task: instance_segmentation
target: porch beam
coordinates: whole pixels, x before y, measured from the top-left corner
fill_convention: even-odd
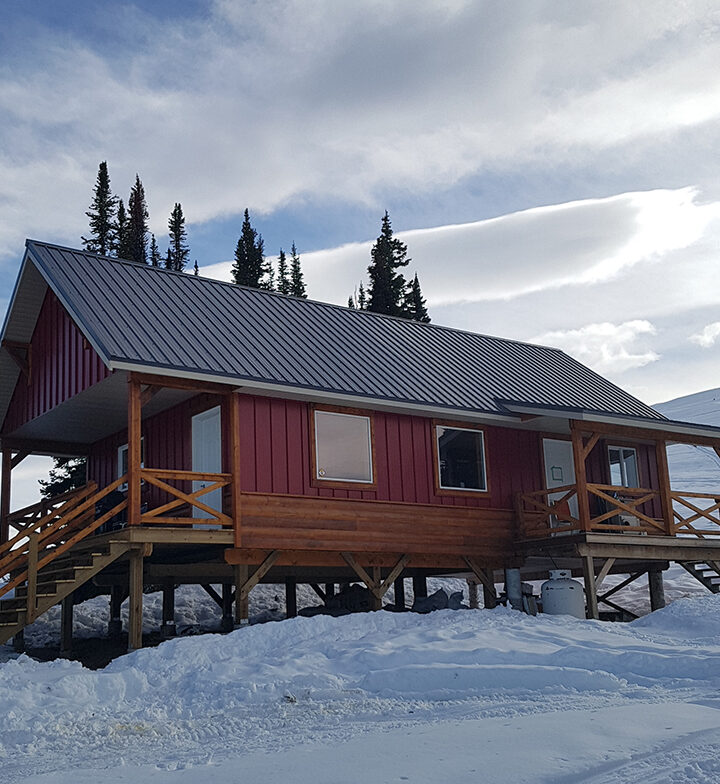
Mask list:
[[[30,439],[11,437],[3,437],[0,441],[1,446],[3,450],[11,450],[15,452],[26,452],[30,454],[55,457],[83,457],[89,454],[91,446],[87,444],[61,441],[49,441],[38,439]]]
[[[129,610],[128,633],[128,650],[133,651],[142,648],[143,589],[143,582],[144,552],[143,548],[137,548],[130,551],[129,558]]]
[[[131,372],[128,378],[140,384],[180,390],[193,391],[226,395],[231,393],[237,386],[237,384],[219,384],[215,382],[207,382],[200,379],[193,379],[135,372]]]
[[[720,436],[716,437],[679,433],[669,430],[622,425],[609,424],[604,422],[599,422],[579,420],[570,420],[571,430],[577,430],[582,433],[598,433],[604,435],[609,435],[628,440],[635,440],[651,442],[660,441],[668,441],[674,443],[703,445],[713,448],[720,448]]]
[[[578,514],[581,528],[587,532],[590,528],[590,511],[587,484],[586,467],[584,453],[584,445],[581,431],[577,429],[572,429],[571,434],[573,457],[576,481],[578,506]]]
[[[148,403],[161,391],[162,387],[157,385],[148,385],[142,390],[141,397],[141,407],[144,407]]]
[[[128,381],[128,447],[127,500],[128,504],[127,513],[129,527],[140,525],[141,509],[141,479],[140,475],[142,458],[141,453],[141,387],[139,382],[131,375]]]

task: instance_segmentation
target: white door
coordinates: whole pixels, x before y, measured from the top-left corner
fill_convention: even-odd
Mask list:
[[[207,473],[220,473],[222,469],[221,422],[221,407],[217,406],[192,417],[192,471]],[[222,489],[218,489],[199,497],[200,501],[218,511],[222,511]],[[207,518],[209,514],[193,506],[193,518]],[[211,482],[199,481],[193,481],[193,492],[207,486]],[[219,526],[196,525],[197,528],[214,528]]]
[[[547,489],[575,484],[575,476],[572,443],[566,440],[552,439],[543,439],[543,449]],[[578,508],[577,495],[569,499],[570,513],[577,518],[578,514]],[[565,495],[566,492],[550,493],[548,499],[550,503],[557,501]]]

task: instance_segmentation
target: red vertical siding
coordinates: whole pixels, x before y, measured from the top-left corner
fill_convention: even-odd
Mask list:
[[[82,334],[53,293],[49,290],[42,305],[31,343],[31,364],[30,383],[20,375],[2,428],[2,433],[11,433],[23,424],[36,418],[108,376],[109,371],[95,351],[84,340]]]
[[[432,421],[428,418],[381,412],[373,413],[376,490],[312,487],[311,444],[311,408],[305,402],[242,395],[240,402],[241,483],[244,491],[317,496],[512,509],[514,492],[538,489],[544,485],[540,456],[540,436],[532,432],[493,427],[485,428],[489,493],[458,495],[436,495],[433,464],[435,444]],[[210,396],[198,396],[143,422],[145,445],[145,465],[152,468],[170,468],[190,470],[192,466],[191,419],[194,414],[218,404],[218,400]],[[95,445],[90,462],[90,476],[103,485],[115,478],[117,470],[117,448],[127,440],[123,431]]]

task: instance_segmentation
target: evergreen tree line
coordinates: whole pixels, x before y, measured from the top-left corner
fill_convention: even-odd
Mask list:
[[[187,265],[190,253],[181,203],[176,202],[168,220],[169,243],[165,257],[161,255],[155,237],[148,229],[149,213],[143,185],[137,173],[126,206],[122,199],[112,193],[107,164],[104,160],[99,165],[96,183],[90,207],[86,214],[89,219],[90,236],[81,238],[86,250],[103,255],[117,257],[138,263],[160,266],[177,271],[183,271]],[[197,275],[197,261],[194,269]]]
[[[388,212],[386,211],[381,223],[381,232],[371,250],[371,262],[368,268],[369,281],[367,289],[361,280],[357,291],[348,299],[348,307],[428,323],[430,319],[417,274],[409,282],[399,270],[409,264],[407,245],[394,236]]]

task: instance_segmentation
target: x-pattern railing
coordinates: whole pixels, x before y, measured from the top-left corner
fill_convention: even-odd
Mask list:
[[[167,494],[172,499],[140,514],[140,523],[151,525],[159,524],[166,525],[220,525],[224,527],[233,527],[232,518],[201,500],[202,497],[231,484],[232,475],[224,473],[208,473],[179,470],[151,469],[144,468],[140,470],[140,479],[146,482]],[[173,481],[178,482],[202,482],[205,486],[188,493],[170,484]],[[206,517],[192,517],[192,509],[199,509]],[[174,511],[173,515],[167,514]]]

